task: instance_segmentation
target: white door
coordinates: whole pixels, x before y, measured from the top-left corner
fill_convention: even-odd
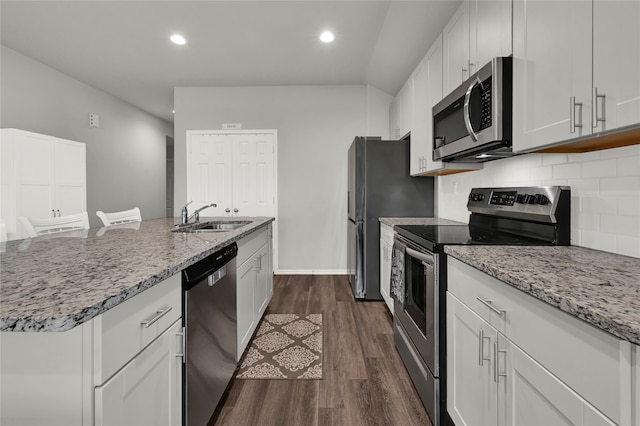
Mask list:
[[[596,105],[592,120],[597,132],[640,123],[640,1],[598,0],[594,2],[593,67],[593,84],[598,96],[594,93],[593,101]],[[596,110],[598,118],[605,121],[595,120]]]
[[[62,216],[79,213],[86,210],[86,167],[85,144],[56,138],[54,141],[53,151],[54,159],[54,193],[56,213]]]
[[[52,217],[55,208],[53,196],[53,147],[50,137],[31,133],[20,133],[16,135],[14,147],[16,155],[17,211],[17,216],[24,216],[36,218],[43,218]]]
[[[446,96],[459,86],[470,76],[469,69],[470,48],[469,43],[469,35],[470,27],[469,12],[470,4],[469,0],[465,0],[448,23],[443,30],[443,62],[444,66],[443,77],[443,96]]]
[[[513,30],[513,143],[514,151],[524,151],[548,144],[590,134],[592,47],[592,0],[553,1],[518,0],[514,2]]]
[[[558,425],[585,425],[594,426],[614,424],[557,378],[504,336],[499,335],[498,370],[506,376],[498,376],[499,404],[501,411],[501,425]]]
[[[182,358],[176,355],[181,353],[182,345],[178,346],[178,334],[183,329],[179,320],[103,385],[95,388],[95,422],[96,426],[145,425],[180,425],[182,420]]]
[[[498,425],[498,407],[496,383],[493,376],[494,372],[494,361],[493,346],[497,338],[497,331],[451,294],[447,292],[447,362],[448,368],[447,406],[449,414],[456,425]]]
[[[254,134],[240,134],[231,136],[233,151],[233,216],[274,216],[274,135],[269,133],[258,133]]]
[[[224,213],[228,208],[230,213],[233,206],[233,157],[232,146],[226,134],[191,134],[189,138],[188,191],[188,201],[193,201],[189,208],[189,213],[207,204],[216,203],[217,207],[202,211],[202,216],[217,216],[232,215]]]

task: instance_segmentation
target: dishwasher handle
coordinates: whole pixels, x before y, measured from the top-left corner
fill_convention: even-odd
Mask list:
[[[217,270],[212,274],[208,276],[207,280],[209,288],[213,286],[223,278],[226,276],[226,271],[227,267],[226,265],[221,268]]]

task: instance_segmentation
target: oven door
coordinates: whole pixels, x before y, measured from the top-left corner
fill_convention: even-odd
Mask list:
[[[401,310],[397,315],[410,339],[434,377],[439,377],[438,343],[438,319],[439,315],[438,298],[439,284],[438,286],[437,255],[414,245],[407,245],[405,252],[404,273],[405,280],[404,297]]]

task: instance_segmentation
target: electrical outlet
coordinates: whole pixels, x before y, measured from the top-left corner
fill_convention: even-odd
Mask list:
[[[97,114],[91,113],[89,115],[89,123],[90,127],[93,127],[98,128],[99,126],[99,117]]]

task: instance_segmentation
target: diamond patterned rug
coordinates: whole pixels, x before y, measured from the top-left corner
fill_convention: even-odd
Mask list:
[[[322,314],[309,314],[305,315],[289,314],[266,314],[250,345],[236,378],[241,379],[322,379],[322,349],[323,337]]]

